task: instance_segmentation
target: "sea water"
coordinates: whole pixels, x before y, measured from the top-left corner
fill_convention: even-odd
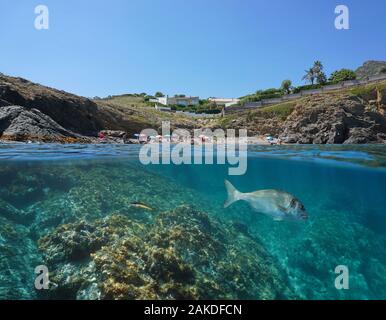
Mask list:
[[[263,246],[290,287],[292,295],[283,295],[279,298],[316,299],[386,299],[386,146],[249,146],[246,173],[240,176],[228,176],[228,165],[142,165],[138,159],[139,146],[0,144],[0,299],[13,299],[62,298],[49,291],[43,297],[35,285],[35,268],[48,262],[39,242],[61,226],[82,221],[94,221],[118,214],[150,224],[158,215],[181,206],[192,206],[205,213],[227,232],[230,223],[234,224],[253,241]],[[237,202],[224,210],[223,204],[227,197],[224,182],[227,178],[240,192],[250,192],[263,189],[278,189],[292,194],[303,203],[309,216],[307,221],[279,222],[252,210],[247,203]],[[152,208],[151,213],[132,205],[138,202]],[[246,259],[236,260],[234,267],[243,270]],[[224,283],[235,281],[224,276]],[[215,256],[210,266],[216,268]],[[99,298],[90,294],[82,298]],[[342,275],[339,266],[348,272]],[[344,281],[344,288],[338,284]],[[259,281],[258,273],[254,281]],[[244,291],[249,291],[248,283]]]

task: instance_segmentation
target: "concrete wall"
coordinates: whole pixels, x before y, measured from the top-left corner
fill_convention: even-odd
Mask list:
[[[343,84],[343,87],[350,87],[359,85],[359,82],[356,80],[347,80],[349,81],[345,81],[341,84]]]
[[[281,103],[283,100],[282,98],[274,98],[270,99],[264,99],[260,102],[262,102],[262,105],[266,105],[275,104]]]
[[[319,89],[314,89],[302,91],[300,93],[294,94],[285,95],[280,98],[269,99],[265,99],[261,101],[255,102],[248,102],[243,106],[230,106],[224,109],[227,111],[238,111],[251,109],[255,108],[259,108],[265,106],[277,104],[298,99],[305,96],[313,95],[349,87],[352,87],[386,79],[386,73],[368,77],[367,79],[357,80],[353,80],[345,81],[339,84],[327,85]]]
[[[310,90],[303,91],[301,92],[302,96],[304,96],[313,95],[322,93],[324,91],[321,89],[312,89]]]
[[[344,84],[341,83],[337,84],[327,85],[322,88],[324,90],[322,91],[327,91],[340,89],[344,86],[342,85]]]
[[[206,114],[204,113],[198,114],[190,112],[180,111],[176,111],[176,114],[181,114],[187,116],[196,118],[198,117],[207,118],[211,118],[220,117],[221,115],[221,113],[217,114]]]
[[[386,79],[386,73],[383,73],[381,74],[369,77],[368,78],[370,82],[373,81],[381,80]]]
[[[285,100],[289,101],[298,99],[302,97],[302,94],[300,93],[296,93],[298,94],[291,94],[283,96],[283,100]]]
[[[258,102],[250,102],[246,103],[243,107],[247,109],[248,108],[255,108],[262,107],[263,105],[261,101],[256,101]]]

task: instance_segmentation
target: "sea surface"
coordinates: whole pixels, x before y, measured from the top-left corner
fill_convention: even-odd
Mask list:
[[[139,146],[27,144],[0,144],[0,299],[118,299],[177,298],[318,299],[386,299],[386,146],[249,146],[246,173],[240,176],[228,176],[228,164],[174,165],[143,165],[138,161]],[[227,197],[224,182],[227,178],[239,191],[248,192],[264,189],[278,189],[292,194],[303,203],[309,216],[307,221],[274,221],[269,217],[253,211],[246,202],[238,202],[225,209],[223,205]],[[48,290],[35,288],[36,277],[40,274],[34,268],[44,265],[49,269],[51,278]],[[348,278],[337,278],[343,274],[335,269],[343,265]],[[339,284],[349,285],[342,289]]]

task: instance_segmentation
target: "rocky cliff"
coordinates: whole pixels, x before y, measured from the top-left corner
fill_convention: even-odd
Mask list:
[[[65,129],[48,116],[36,109],[30,109],[20,106],[5,106],[0,108],[0,135],[2,140],[19,141],[25,141],[29,140],[33,141],[56,142],[62,142],[66,143],[75,142],[90,142],[92,141],[80,135]]]
[[[36,109],[53,119],[61,126],[69,130],[85,135],[92,135],[103,128],[103,124],[98,115],[100,114],[98,107],[94,102],[88,99],[80,97],[61,91],[36,84],[21,78],[17,78],[0,75],[0,106],[3,104],[23,106],[27,109]]]
[[[357,75],[358,79],[363,79],[370,76],[374,76],[379,74],[385,70],[386,68],[386,61],[366,61],[364,64],[355,71]]]
[[[279,137],[286,143],[315,144],[323,144],[332,143],[336,144],[381,143],[386,143],[386,81],[349,89],[307,97],[291,102],[227,116],[219,121],[216,125],[224,128],[231,127],[239,129],[247,127],[249,135],[264,134],[269,134]]]
[[[143,103],[136,103],[128,105],[121,103],[117,103],[104,100],[93,100],[37,84],[21,78],[7,76],[0,73],[0,108],[7,106],[20,106],[24,108],[24,112],[35,109],[32,113],[36,114],[36,110],[40,112],[40,116],[44,115],[48,117],[60,127],[67,130],[73,134],[95,138],[100,130],[119,131],[125,131],[129,137],[142,130],[148,128],[159,128],[163,120],[170,120],[172,127],[194,128],[195,122],[191,119],[164,112],[157,111]],[[20,141],[25,141],[24,137],[31,136],[35,136],[35,129],[30,131],[24,130],[24,135],[12,135]],[[3,118],[7,112],[12,109],[3,109],[2,114]],[[52,135],[42,141],[52,141]],[[18,117],[18,123],[26,117]],[[28,129],[32,129],[31,122],[27,126]],[[44,122],[39,121],[41,129]],[[0,132],[0,140],[7,137],[2,137]],[[58,142],[62,141],[61,137]],[[14,117],[11,113],[10,117]]]
[[[284,130],[279,136],[286,142],[290,143],[315,144],[343,144],[380,143],[386,142],[386,118],[379,112],[366,105],[359,97],[342,95],[332,96],[327,95],[304,99],[301,103],[297,104],[294,111],[288,117],[284,123]]]

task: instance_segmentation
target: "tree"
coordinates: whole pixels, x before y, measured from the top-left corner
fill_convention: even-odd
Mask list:
[[[386,67],[384,67],[380,70],[380,73],[383,73],[381,74],[386,73]]]
[[[320,63],[322,62],[318,60],[314,62],[313,68],[315,72],[317,75],[321,73],[322,73],[324,68],[322,63]]]
[[[355,80],[356,78],[357,77],[355,72],[351,70],[347,69],[340,69],[342,70],[338,70],[332,73],[329,79],[332,82],[340,83],[341,82],[351,80]]]
[[[321,72],[318,73],[316,79],[318,84],[322,84],[322,85],[326,83],[327,81],[327,77],[325,73],[321,71]]]
[[[282,85],[281,83],[281,88],[286,94],[290,94],[291,92],[292,87],[292,83],[291,80],[283,80]]]
[[[308,69],[310,70],[305,70],[306,74],[303,76],[302,80],[308,81],[309,82],[313,85],[315,81],[317,74],[316,76],[315,72],[313,68]]]
[[[161,92],[156,92],[155,95],[155,97],[159,98],[160,97],[164,97],[165,95]]]
[[[323,71],[324,67],[322,63],[319,60],[315,61],[312,67],[308,70],[306,70],[306,75],[301,79],[304,80],[311,82],[312,86],[314,84],[315,80],[320,84],[326,83],[327,80],[326,77],[325,73]]]

